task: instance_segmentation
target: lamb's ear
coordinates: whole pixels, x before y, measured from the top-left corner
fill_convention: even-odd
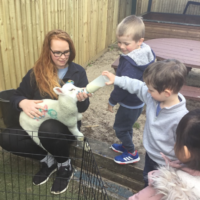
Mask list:
[[[64,95],[64,93],[62,89],[63,88],[58,87],[54,87],[53,89],[56,94],[59,95]]]

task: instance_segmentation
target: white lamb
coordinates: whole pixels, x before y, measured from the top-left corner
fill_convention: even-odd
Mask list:
[[[43,148],[45,149],[40,142],[40,140],[38,137],[38,130],[41,124],[45,121],[49,119],[55,119],[65,124],[73,135],[76,136],[78,141],[83,141],[84,138],[82,133],[78,130],[77,125],[77,121],[81,120],[82,118],[82,114],[78,113],[77,102],[77,96],[76,98],[77,93],[81,91],[82,89],[74,86],[72,83],[65,83],[62,88],[57,87],[53,88],[54,92],[58,95],[59,95],[58,100],[44,99],[42,103],[39,104],[46,108],[47,109],[40,112],[42,112],[44,116],[40,119],[33,119],[28,116],[22,111],[20,114],[19,121],[22,128],[31,136],[35,143],[39,145]],[[89,150],[89,147],[87,143],[85,146],[85,150]]]

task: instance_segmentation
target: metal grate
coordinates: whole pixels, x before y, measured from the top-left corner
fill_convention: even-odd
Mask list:
[[[40,168],[41,163],[38,161],[27,157],[34,156],[27,153],[23,157],[21,152],[9,151],[9,152],[3,149],[0,149],[0,200],[50,200],[64,199],[93,200],[109,200],[104,184],[101,177],[99,173],[98,167],[95,161],[93,154],[91,150],[87,151],[85,149],[85,144],[89,145],[87,140],[85,137],[83,142],[78,142],[75,138],[73,142],[72,139],[69,141],[73,143],[70,148],[70,157],[74,170],[74,175],[69,184],[67,191],[59,195],[55,195],[50,193],[50,189],[53,183],[56,173],[54,173],[46,183],[40,186],[36,186],[32,184],[32,178],[37,172]],[[12,136],[13,129],[0,129],[0,138],[5,135],[11,138]]]

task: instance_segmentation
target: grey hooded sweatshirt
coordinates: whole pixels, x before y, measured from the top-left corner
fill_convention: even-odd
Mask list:
[[[161,165],[165,165],[165,162],[159,153],[161,152],[163,153],[172,160],[178,159],[175,157],[174,148],[176,136],[176,132],[177,126],[182,117],[189,111],[186,108],[186,101],[182,94],[178,93],[178,96],[181,102],[173,106],[164,108],[160,110],[160,111],[157,117],[156,113],[158,102],[154,100],[150,94],[148,93],[148,89],[145,83],[141,81],[124,76],[120,77],[116,76],[114,84],[127,91],[132,94],[137,94],[138,98],[146,104],[146,120],[143,135],[143,144],[150,158],[158,164]]]

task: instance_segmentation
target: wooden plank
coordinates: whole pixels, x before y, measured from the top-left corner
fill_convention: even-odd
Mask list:
[[[114,10],[113,4],[113,0],[109,1],[108,2],[107,17],[106,25],[107,23],[106,31],[107,29],[106,37],[106,41],[105,46],[108,46],[108,44],[112,43],[112,34],[108,34],[112,32],[113,20],[113,8]]]
[[[200,88],[196,87],[194,87],[185,85],[181,88],[180,92],[186,99],[190,99],[198,101],[200,101]]]
[[[88,1],[82,1],[82,13],[83,23],[82,21],[83,25],[82,40],[82,63],[80,64],[83,64],[87,62],[88,60],[88,29],[87,14],[84,13],[88,13]]]
[[[115,71],[115,73],[119,64],[119,57],[118,57],[111,66]]]
[[[82,48],[83,50],[83,46],[84,44],[82,43],[83,39],[83,0],[78,0],[78,30],[79,28],[78,35],[78,52],[77,50],[79,59],[79,64],[83,64],[83,56],[84,56],[83,52]]]
[[[55,10],[54,1],[50,1],[50,10],[51,24],[51,28],[52,30],[56,29],[55,20]]]
[[[27,22],[26,11],[26,7],[25,0],[21,0],[21,7],[20,5],[21,11],[21,17],[20,19],[22,24],[22,28],[23,42],[23,43],[18,45],[20,45],[20,48],[22,48],[24,53],[23,55],[25,60],[24,72],[26,73],[30,68],[29,50],[28,47],[28,35],[27,26],[28,26]],[[23,75],[25,75],[24,73]]]
[[[78,26],[79,28],[78,19],[79,21],[78,17],[78,13],[79,12],[74,12],[74,43],[76,51],[76,55],[75,62],[79,63],[79,56],[78,47],[79,49],[78,40],[78,29],[79,31]],[[78,9],[78,0],[74,0],[74,5],[75,11],[79,10]]]
[[[86,63],[88,63],[92,56],[91,55],[89,52],[91,51],[91,43],[90,38],[94,36],[92,35],[91,34],[91,3],[92,5],[91,1],[93,0],[88,0],[87,7],[87,28],[86,43],[87,48],[86,57]]]
[[[142,1],[140,0],[141,1],[137,1],[136,10],[136,15],[139,16],[141,15],[142,11]]]
[[[58,5],[58,1],[56,0],[54,1],[55,5],[54,3],[55,9],[55,27],[56,25],[55,29],[58,29],[59,27],[59,16]]]
[[[19,45],[18,39],[16,23],[15,5],[13,1],[12,0],[8,0],[9,7],[9,11],[10,25],[11,25],[9,30],[11,34],[12,40],[11,39],[12,44],[12,48],[13,62],[14,62],[12,66],[10,66],[10,70],[11,70],[13,74],[14,75],[11,75],[16,77],[16,85],[13,87],[16,88],[18,86],[21,81],[22,77],[21,72],[21,65],[19,52],[19,48],[18,43]]]
[[[51,14],[51,0],[47,0],[46,2],[47,16],[47,24],[48,24],[47,28],[48,32],[52,30]]]
[[[57,2],[57,9],[58,13],[57,11],[58,17],[58,29],[62,29],[62,23],[61,10],[61,0],[56,0]]]
[[[125,0],[127,1],[126,4],[126,16],[127,16],[131,15],[132,9],[132,0]]]
[[[66,1],[66,6],[65,4],[66,8],[66,18],[65,16],[66,20],[65,23],[67,24],[69,20],[69,29],[66,25],[66,29],[64,30],[67,30],[70,35],[70,36],[74,42],[74,35],[75,37],[74,28],[74,10],[75,12],[74,7],[74,1],[72,0],[68,0],[70,1]]]
[[[97,49],[96,53],[100,52],[102,48],[101,49],[102,42],[101,38],[103,33],[103,28],[102,30],[103,26],[102,19],[102,13],[101,15],[103,8],[103,4],[102,0],[97,0],[98,6],[97,10],[98,12],[97,11],[98,24],[97,39],[97,45],[96,43],[97,48],[95,49]]]
[[[4,34],[5,27],[3,21],[3,11],[2,0],[0,0],[0,91],[1,91],[6,89],[4,75],[4,64],[7,64],[2,60],[5,59],[6,59],[6,63],[7,61],[7,57],[5,57],[3,58],[3,50],[5,49],[5,38],[3,38]],[[4,55],[5,56],[5,53]]]
[[[191,40],[180,39],[168,38],[161,38],[163,39],[158,39],[148,40],[144,42],[149,45],[153,50],[155,53],[157,58],[164,59],[175,59],[179,60],[184,63],[187,67],[198,68],[200,68],[200,42]]]
[[[116,41],[116,29],[118,24],[118,20],[119,6],[119,1],[116,1],[114,0],[114,4],[113,8],[114,6],[113,19],[113,24],[112,28],[113,26],[112,33],[112,43]]]
[[[164,35],[161,37],[168,38],[166,37],[175,38],[173,37],[178,38],[176,37],[182,38],[186,38],[194,40],[200,40],[200,27],[195,27],[179,25],[165,24],[148,22],[144,22],[145,24],[146,32],[145,36],[146,38],[150,38],[149,34],[150,35],[155,34],[154,38],[156,38],[158,33]]]
[[[101,10],[102,14],[104,11],[104,15],[101,18],[102,34],[101,39],[102,39],[101,43],[101,47],[99,51],[98,52],[98,53],[105,49],[106,48],[108,44],[106,44],[107,32],[107,26],[108,20],[107,22],[108,7],[108,2],[107,0],[103,0],[102,3],[102,12]],[[110,36],[110,31],[109,34]]]
[[[12,71],[14,64],[13,56],[12,45],[11,27],[9,17],[9,6],[7,5],[7,1],[2,1],[2,11],[4,24],[4,28],[2,32],[4,41],[2,41],[3,48],[2,52],[4,56],[3,55],[3,59],[4,67],[3,65],[4,71],[5,83],[6,89],[11,88],[15,88],[17,84],[16,79],[15,72],[14,70]],[[5,44],[4,42],[5,40]]]
[[[91,20],[90,18],[91,24],[91,28],[90,30],[92,38],[91,36],[90,41],[90,52],[89,50],[91,57],[94,57],[97,53],[97,44],[96,40],[97,42],[98,32],[98,5],[96,0],[91,0]]]
[[[61,28],[62,30],[66,30],[66,23],[70,18],[66,16],[69,14],[67,9],[66,11],[66,6],[68,6],[69,1],[63,0],[61,2],[61,18],[62,24]],[[70,32],[69,35],[71,34]],[[71,30],[70,31],[71,33]]]
[[[30,69],[32,66],[33,68],[33,66],[35,62],[34,56],[33,45],[33,32],[32,28],[31,13],[31,8],[30,1],[26,1],[26,15],[28,27],[27,25],[28,42],[28,46],[27,46],[29,53],[30,66],[29,64]]]
[[[30,3],[31,13],[32,29],[32,38],[34,42],[33,43],[32,49],[33,48],[34,61],[33,65],[34,64],[36,60],[37,60],[39,55],[38,54],[37,38],[37,34],[36,23],[36,9],[35,11],[36,6],[35,3],[37,3],[33,0],[30,1],[31,5]]]

